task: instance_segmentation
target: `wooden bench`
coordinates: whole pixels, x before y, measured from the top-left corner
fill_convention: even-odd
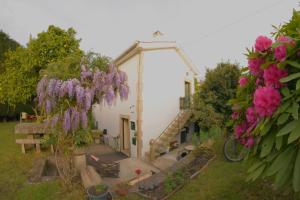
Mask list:
[[[32,144],[36,145],[36,149],[39,154],[40,152],[40,148],[41,140],[39,139],[16,139],[16,143],[19,144],[21,144],[22,149],[22,153],[26,154],[24,153],[26,153],[25,150],[25,144]]]

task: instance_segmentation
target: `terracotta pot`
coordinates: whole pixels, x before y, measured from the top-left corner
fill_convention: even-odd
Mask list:
[[[74,157],[74,165],[76,169],[76,170],[81,171],[81,169],[87,168],[86,167],[86,149],[84,148],[77,148],[73,151]]]

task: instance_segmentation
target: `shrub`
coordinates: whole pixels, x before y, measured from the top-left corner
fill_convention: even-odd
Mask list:
[[[300,13],[295,10],[293,16],[289,23],[285,24],[274,33],[274,41],[270,38],[264,36],[260,36],[256,39],[254,47],[248,51],[248,67],[244,68],[241,76],[236,98],[231,100],[233,109],[232,120],[234,124],[234,133],[237,139],[247,148],[251,150],[249,156],[254,162],[253,166],[249,169],[249,180],[254,180],[260,177],[274,177],[275,186],[280,187],[293,188],[295,192],[300,192],[300,123],[299,112],[300,90],[300,56],[299,52],[300,44],[300,38],[298,30],[300,22]]]

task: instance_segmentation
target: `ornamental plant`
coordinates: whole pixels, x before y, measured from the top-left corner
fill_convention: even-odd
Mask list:
[[[240,79],[236,97],[230,101],[233,111],[232,116],[233,128],[235,136],[249,151],[248,157],[253,161],[253,166],[248,170],[249,174],[248,180],[254,180],[260,177],[272,177],[277,187],[292,188],[296,193],[300,191],[300,122],[299,113],[300,91],[300,35],[298,29],[300,22],[300,17],[299,12],[295,11],[292,20],[281,27],[273,34],[273,38],[262,36],[257,37],[251,50],[248,49],[248,67],[242,69],[242,74]]]
[[[72,167],[73,163],[72,153],[75,148],[89,143],[90,133],[88,123],[89,115],[91,114],[92,104],[97,103],[110,105],[111,107],[119,95],[121,100],[126,100],[128,97],[129,89],[127,83],[127,76],[124,72],[117,69],[113,64],[109,64],[106,71],[100,71],[97,67],[93,68],[89,68],[84,65],[81,65],[80,77],[76,77],[76,75],[67,79],[59,78],[56,76],[45,75],[39,82],[37,86],[37,92],[38,106],[42,112],[46,114],[46,122],[49,128],[52,141],[54,141],[56,148],[55,154],[57,162],[56,162],[59,173],[65,183],[68,184],[72,182],[72,180],[76,174]],[[63,77],[67,76],[59,76]]]

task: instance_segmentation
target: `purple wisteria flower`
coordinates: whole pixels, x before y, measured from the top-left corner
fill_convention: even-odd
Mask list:
[[[112,105],[112,103],[115,97],[115,93],[112,87],[109,87],[105,94],[105,98],[104,96],[105,99],[108,104],[108,105]]]
[[[66,84],[67,91],[69,98],[72,98],[74,94],[74,90],[73,81],[72,80],[68,80]]]
[[[91,92],[89,88],[88,87],[85,91],[84,105],[84,109],[87,111],[90,109],[92,101],[92,97]]]
[[[78,112],[76,108],[72,107],[71,110],[71,129],[72,131],[76,131],[79,127],[80,119],[80,113]]]
[[[64,81],[64,83],[63,81],[59,91],[59,97],[64,97],[67,92],[67,82]]]
[[[83,102],[84,95],[85,93],[84,88],[79,85],[77,85],[75,89],[76,97],[76,101],[78,105],[81,105]]]
[[[56,97],[59,96],[60,91],[63,81],[61,80],[57,80],[56,83],[54,90],[54,94]]]
[[[86,111],[82,110],[80,114],[81,120],[81,124],[82,128],[87,128],[88,120],[87,114]]]
[[[54,78],[50,79],[45,76],[39,82],[37,86],[38,106],[46,111],[48,117],[52,115],[48,123],[52,127],[61,126],[64,133],[74,133],[81,128],[85,129],[88,125],[88,114],[91,110],[92,104],[97,100],[99,104],[104,100],[108,105],[112,105],[112,104],[119,94],[122,101],[128,98],[129,89],[127,83],[127,76],[124,72],[120,71],[112,64],[109,64],[107,72],[97,69],[93,71],[83,66],[79,79],[74,78],[65,81]]]
[[[55,96],[54,93],[57,80],[55,79],[50,79],[48,86],[48,95],[51,96]]]
[[[47,99],[46,102],[45,109],[47,114],[51,113],[52,107],[52,103],[50,99]]]
[[[70,131],[71,125],[70,112],[70,108],[68,109],[64,112],[63,125],[63,129],[65,133],[68,133],[69,129]]]
[[[120,99],[123,100],[127,100],[128,99],[129,89],[127,85],[121,84],[119,89]]]
[[[51,122],[50,123],[51,127],[55,127],[57,124],[59,120],[59,115],[57,114],[55,115],[51,118]]]

